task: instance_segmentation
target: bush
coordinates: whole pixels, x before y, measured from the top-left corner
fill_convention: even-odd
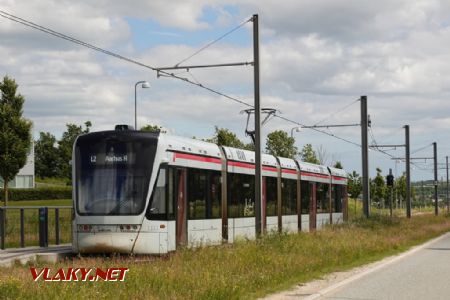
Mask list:
[[[72,199],[72,187],[41,187],[39,188],[29,188],[19,189],[13,188],[9,189],[9,200],[12,201],[39,200],[65,199]],[[0,200],[3,201],[4,199],[4,193],[3,189],[0,189]]]

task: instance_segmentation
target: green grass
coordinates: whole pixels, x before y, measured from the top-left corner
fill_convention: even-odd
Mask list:
[[[348,203],[349,219],[351,220],[355,218],[361,218],[363,215],[362,201],[356,201],[356,203],[354,199],[349,199]],[[425,213],[434,213],[434,205],[429,205],[431,206],[412,207],[412,216]],[[379,216],[381,215],[385,216],[389,216],[390,213],[389,208],[381,209],[375,207],[371,207],[371,215],[375,216]],[[401,208],[395,209],[394,207],[393,211],[393,215],[399,217],[406,217],[406,208]],[[447,207],[439,207],[439,214],[447,214]]]
[[[377,260],[388,255],[400,252],[450,230],[450,218],[446,216],[436,216],[425,214],[409,219],[396,217],[392,219],[380,215],[367,219],[354,217],[352,221],[347,224],[329,227],[314,233],[308,233],[272,235],[253,241],[242,241],[229,245],[191,249],[183,249],[162,258],[144,257],[84,257],[71,259],[52,265],[48,263],[34,263],[38,267],[51,267],[53,271],[59,268],[78,267],[128,267],[130,270],[124,282],[33,282],[29,269],[18,265],[0,273],[0,297],[44,299],[65,298],[84,299],[88,298],[105,299],[117,298],[132,299],[253,299],[309,281],[330,272],[346,270],[356,266]]]

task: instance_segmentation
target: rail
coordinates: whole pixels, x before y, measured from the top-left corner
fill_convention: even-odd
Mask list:
[[[70,243],[72,239],[72,206],[4,206],[0,208],[0,249],[4,250],[5,248],[33,246],[48,247],[49,244],[58,245],[62,243]]]

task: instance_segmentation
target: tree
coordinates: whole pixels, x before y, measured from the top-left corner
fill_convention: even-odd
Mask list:
[[[397,199],[398,199],[397,205],[401,207],[402,206],[402,202],[405,202],[407,197],[406,196],[406,174],[404,171],[402,175],[394,180],[394,194],[396,198]],[[411,195],[411,201],[413,201],[416,197],[416,187],[412,186],[410,191]],[[433,181],[430,181],[429,184],[433,184]],[[429,197],[434,197],[431,193]]]
[[[72,158],[72,151],[75,140],[79,135],[84,134],[89,132],[89,129],[92,125],[90,121],[84,122],[85,128],[84,130],[80,124],[80,126],[73,124],[66,124],[67,130],[63,134],[61,140],[58,141],[58,151],[59,155],[58,168],[58,173],[61,178],[67,178],[70,183],[71,177],[71,167],[70,162]]]
[[[325,165],[328,163],[328,158],[329,156],[326,149],[322,146],[324,145],[320,145],[317,149],[316,147],[316,156],[320,164]]]
[[[401,204],[406,198],[406,174],[404,173],[399,177],[395,179],[394,184],[394,194],[396,195],[396,199],[398,199],[398,201],[397,205],[400,207],[402,206]]]
[[[140,128],[141,131],[154,132],[160,132],[162,131],[162,127],[157,125],[152,125],[148,124]]]
[[[361,194],[362,190],[362,180],[360,175],[355,171],[354,171],[348,175],[348,192],[351,198],[357,199],[360,194]]]
[[[56,140],[55,136],[48,132],[40,132],[40,137],[35,143],[35,165],[36,175],[42,178],[49,177],[54,177],[58,176],[58,167],[57,163],[59,159],[58,149],[56,146]]]
[[[251,151],[255,151],[255,144],[254,146],[253,142],[249,142],[251,143],[243,143],[243,148],[241,148],[247,150]]]
[[[215,131],[214,136],[210,139],[208,139],[205,141],[217,144],[219,146],[225,146],[243,149],[250,150],[254,150],[254,146],[251,144],[246,144],[241,141],[236,135],[236,134],[227,129],[223,128],[219,128],[218,126],[215,126]]]
[[[375,178],[371,181],[371,189],[372,199],[376,202],[378,202],[384,209],[384,202],[386,193],[386,189],[385,178],[382,174],[382,170],[380,168],[376,168],[377,174]]]
[[[294,159],[295,155],[299,152],[295,144],[295,140],[293,137],[289,137],[287,133],[281,130],[277,130],[268,134],[266,144],[266,152],[272,155]]]
[[[4,197],[4,205],[7,206],[8,196],[8,182],[12,180],[24,166],[26,164],[27,156],[31,146],[31,132],[32,122],[22,117],[23,111],[23,106],[25,99],[22,95],[16,94],[18,86],[15,80],[11,79],[6,75],[0,83],[1,98],[0,99],[0,175],[3,179]]]
[[[313,149],[311,144],[306,144],[302,149],[301,153],[300,153],[302,161],[311,163],[316,164],[320,164],[320,161],[319,161],[315,152]]]
[[[352,172],[352,173],[348,175],[348,181],[347,185],[349,197],[354,199],[355,203],[355,215],[356,213],[356,202],[359,195],[361,194],[362,190],[362,179],[360,175],[355,171]]]
[[[334,165],[333,167],[337,169],[344,169],[342,163],[339,161],[337,161]]]

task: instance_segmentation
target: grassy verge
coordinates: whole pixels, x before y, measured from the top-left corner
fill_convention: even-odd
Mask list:
[[[356,203],[354,199],[349,199],[348,206],[349,218],[350,220],[363,217],[363,209],[361,200],[356,201]],[[412,207],[412,214],[417,215],[427,213],[434,213],[434,209],[435,209],[433,205],[430,206]],[[383,209],[374,207],[372,205],[371,210],[371,215],[375,216],[379,216],[381,215],[386,216],[390,216],[390,211],[388,207]],[[393,208],[393,215],[397,217],[406,217],[406,208]],[[447,210],[446,207],[439,207],[439,214],[446,214]]]
[[[317,278],[329,272],[348,269],[352,267],[374,261],[386,256],[399,252],[450,230],[450,218],[443,216],[436,217],[427,214],[418,216],[410,220],[399,218],[390,219],[383,216],[374,217],[369,220],[356,218],[348,224],[330,227],[311,234],[306,233],[268,236],[256,241],[240,242],[230,245],[192,249],[183,249],[164,258],[83,257],[58,263],[52,267],[47,263],[37,263],[36,267],[51,267],[53,271],[61,267],[128,267],[130,270],[124,282],[33,282],[29,268],[16,265],[11,271],[0,272],[0,297],[53,299],[54,298],[70,298],[83,299],[88,298],[167,299],[251,299]]]

